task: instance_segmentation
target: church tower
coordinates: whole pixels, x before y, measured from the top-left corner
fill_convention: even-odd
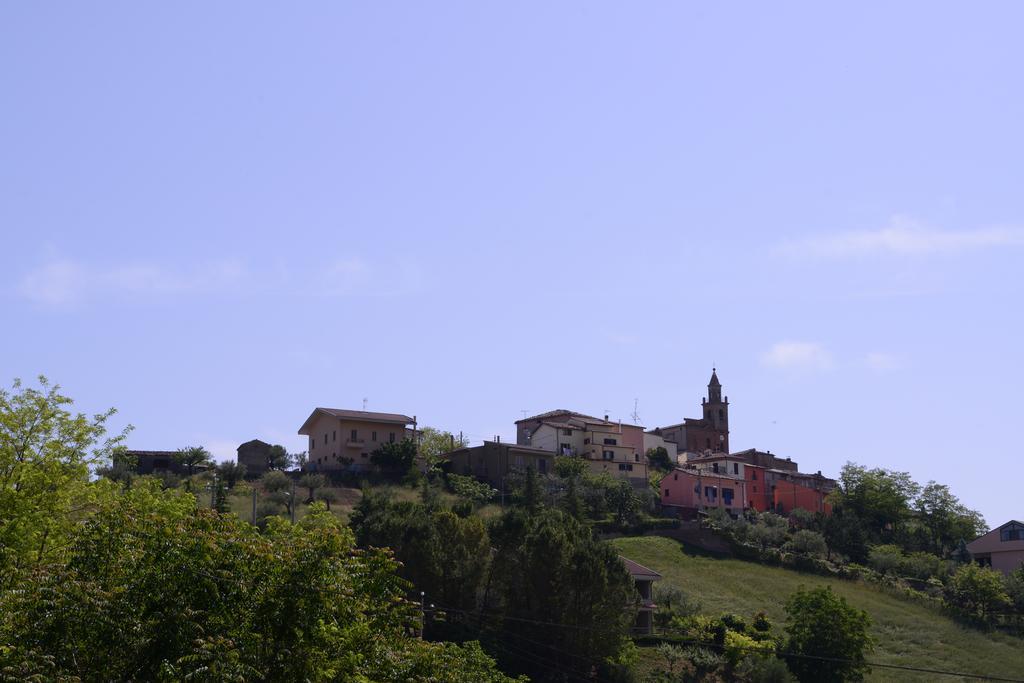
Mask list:
[[[708,385],[708,397],[702,401],[703,417],[708,427],[715,433],[716,441],[712,446],[712,450],[729,452],[728,403],[728,397],[722,398],[722,386],[717,376],[716,368],[713,368],[712,376]]]

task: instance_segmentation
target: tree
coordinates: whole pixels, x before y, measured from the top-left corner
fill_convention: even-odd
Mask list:
[[[899,546],[891,544],[874,546],[869,553],[869,564],[873,569],[881,574],[888,574],[895,573],[903,558],[903,552]]]
[[[197,508],[193,497],[176,492],[160,492],[154,481],[111,501],[71,534],[65,558],[42,572],[23,575],[17,590],[0,592],[0,671],[14,671],[27,680],[355,680],[398,681],[421,680],[502,683],[508,680],[474,642],[463,645],[428,643],[410,635],[419,620],[418,607],[404,598],[409,585],[396,574],[397,565],[386,551],[370,550],[355,553],[351,533],[319,505],[296,526],[272,518],[263,534],[234,516]]]
[[[338,500],[338,494],[333,488],[322,488],[316,491],[316,500],[324,502],[328,511],[332,510],[330,505]]]
[[[851,509],[876,541],[887,542],[896,538],[904,522],[910,515],[910,505],[920,490],[920,486],[914,482],[908,473],[892,471],[879,468],[869,470],[853,463],[847,463],[840,472],[839,485],[833,494],[838,506]]]
[[[243,463],[239,463],[234,461],[225,461],[218,464],[216,469],[220,479],[223,480],[228,489],[233,489],[239,481],[245,478],[246,467]]]
[[[314,502],[317,490],[326,487],[328,482],[325,476],[321,474],[306,473],[300,477],[298,484],[299,486],[307,489],[308,493],[307,502],[310,503]]]
[[[498,492],[485,482],[481,482],[470,476],[459,475],[455,474],[447,474],[447,480],[448,484],[454,494],[470,502],[474,505],[482,505],[492,500]]]
[[[613,512],[616,524],[621,526],[634,521],[639,507],[636,493],[630,483],[625,480],[617,480],[615,484],[607,489],[606,494],[609,507]]]
[[[930,481],[923,488],[915,503],[915,507],[922,523],[929,533],[930,539],[930,551],[944,557],[956,547],[958,541],[963,538],[973,538],[983,534],[987,527],[981,514],[965,507],[947,486]]]
[[[555,456],[554,471],[559,478],[567,480],[580,477],[588,470],[588,465],[586,460],[580,457],[574,456]]]
[[[468,439],[454,435],[450,432],[441,430],[431,427],[422,427],[419,432],[419,454],[425,461],[428,467],[433,467],[437,465],[443,460],[443,456],[453,450],[470,445]]]
[[[865,656],[874,646],[869,631],[871,621],[867,613],[848,604],[845,598],[836,596],[829,587],[810,590],[800,590],[789,597],[785,606],[787,617],[785,651],[791,655],[787,657],[787,664],[800,681],[860,681],[869,670]]]
[[[1005,577],[1005,589],[1008,597],[1015,611],[1024,615],[1024,565],[1022,565]]]
[[[400,441],[385,443],[372,452],[370,458],[371,462],[383,472],[391,474],[404,474],[410,470],[415,462],[416,452],[416,444],[411,440],[406,438]]]
[[[646,455],[649,465],[653,468],[665,472],[670,472],[675,468],[676,463],[672,462],[667,450],[663,447],[658,447],[647,450]]]
[[[52,385],[43,377],[39,377],[39,389],[24,387],[19,379],[14,381],[11,391],[0,389],[0,589],[4,586],[16,570],[49,561],[66,543],[67,537],[99,498],[114,487],[107,480],[101,485],[90,485],[90,469],[110,463],[116,447],[124,440],[128,430],[112,437],[107,436],[106,423],[114,413],[113,409],[91,417],[70,412],[73,400],[61,393],[59,385]]]
[[[188,476],[192,476],[197,467],[205,466],[211,464],[212,460],[212,456],[204,447],[198,446],[192,446],[179,449],[175,454],[175,460],[187,469]]]
[[[830,560],[832,553],[839,553],[846,556],[853,562],[864,563],[868,561],[867,533],[857,514],[853,510],[837,504],[832,515],[824,518],[823,535],[827,543]]]
[[[289,469],[293,461],[293,456],[289,455],[284,446],[278,445],[273,445],[268,449],[267,456],[267,469],[281,471]]]
[[[985,622],[991,618],[992,614],[1010,605],[1010,597],[1006,594],[1002,573],[973,563],[962,566],[951,578],[946,587],[944,600],[947,606],[964,616]]]

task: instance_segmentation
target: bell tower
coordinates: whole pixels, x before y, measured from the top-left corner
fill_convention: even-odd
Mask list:
[[[702,401],[703,417],[707,425],[715,434],[715,441],[712,445],[712,450],[729,453],[728,402],[727,395],[723,401],[722,392],[722,386],[717,376],[716,368],[713,368],[712,376],[708,385],[708,397]]]

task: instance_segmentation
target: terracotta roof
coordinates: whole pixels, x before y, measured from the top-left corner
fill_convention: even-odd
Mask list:
[[[659,573],[625,557],[620,555],[619,558],[623,563],[630,575],[636,578],[642,578],[659,579],[663,577]]]
[[[414,422],[413,418],[406,415],[389,413],[340,409],[316,407],[297,433],[308,434],[308,426],[318,413],[324,414],[342,419],[351,419],[394,424],[408,425]]]

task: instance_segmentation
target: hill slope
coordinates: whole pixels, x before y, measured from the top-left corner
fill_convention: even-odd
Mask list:
[[[783,606],[787,597],[801,586],[812,588],[831,584],[834,591],[871,615],[878,645],[869,658],[877,662],[1016,678],[1024,677],[1024,640],[1001,634],[981,632],[963,627],[933,610],[886,594],[866,585],[732,559],[720,559],[688,553],[677,541],[660,537],[629,537],[611,541],[622,554],[661,573],[663,582],[677,587],[702,601],[702,612],[713,615],[730,612],[748,616],[763,609],[780,629],[786,617]],[[876,668],[868,678],[873,681],[925,680],[936,676]]]

